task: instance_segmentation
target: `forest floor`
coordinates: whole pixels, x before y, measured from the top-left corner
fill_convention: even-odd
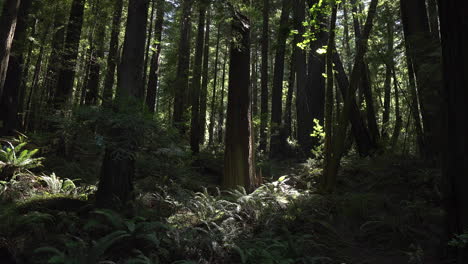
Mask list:
[[[222,154],[203,152],[195,164],[192,157],[168,148],[147,153],[147,157],[140,157],[138,175],[136,182],[137,198],[130,215],[95,209],[93,203],[96,186],[92,184],[69,184],[72,181],[42,172],[59,171],[58,175],[76,174],[72,179],[97,173],[100,161],[91,154],[77,155],[74,163],[67,163],[51,155],[44,168],[20,173],[15,180],[0,183],[0,263],[77,263],[100,263],[105,260],[109,263],[310,263],[382,264],[393,263],[431,264],[440,263],[438,256],[444,223],[439,186],[441,172],[426,167],[420,160],[407,156],[384,156],[372,158],[345,157],[340,170],[336,192],[332,195],[322,195],[317,192],[316,184],[321,173],[320,162],[310,160],[304,163],[293,160],[259,162],[266,183],[250,195],[241,189],[221,193],[218,188],[222,169]]]

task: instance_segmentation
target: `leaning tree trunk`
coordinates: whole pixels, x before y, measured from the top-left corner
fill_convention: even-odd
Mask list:
[[[96,202],[98,206],[116,208],[123,206],[133,199],[133,180],[135,171],[135,152],[138,147],[134,140],[138,140],[140,136],[141,132],[127,127],[122,127],[116,126],[111,129],[109,137],[111,141],[107,143],[103,161],[98,189],[96,196]],[[136,102],[136,111],[141,111],[139,103],[143,103],[143,78],[144,56],[148,4],[148,0],[129,0],[128,13],[125,38],[122,55],[122,61],[118,72],[117,95],[116,100],[118,105],[114,110],[120,113],[124,112],[129,107],[127,104]],[[122,140],[129,142],[128,137],[133,137],[131,143],[121,144]]]
[[[232,23],[232,27],[233,35],[238,37],[231,44],[229,75],[228,98],[228,105],[226,125],[224,172],[222,183],[224,188],[234,188],[241,186],[251,192],[256,185],[254,163],[254,146],[252,134],[251,98],[249,78],[250,52],[250,22],[246,17],[239,13],[235,12]]]
[[[7,72],[11,47],[16,27],[17,20],[17,16],[20,4],[20,0],[7,0],[4,4],[2,14],[0,18],[0,98],[2,97],[3,89]]]
[[[443,93],[444,97],[443,112],[445,117],[443,135],[444,142],[442,150],[443,154],[443,171],[445,186],[444,199],[446,212],[448,240],[452,239],[455,235],[466,234],[468,229],[468,193],[466,189],[468,182],[467,174],[468,170],[468,111],[467,107],[468,97],[467,89],[468,85],[468,52],[466,48],[468,44],[468,6],[466,1],[453,1],[439,0],[440,25],[443,62],[443,78],[444,82]],[[466,243],[456,248],[452,248],[453,257],[457,264],[468,263],[468,246]]]
[[[6,78],[4,85],[4,89],[3,96],[0,96],[0,121],[3,121],[3,130],[1,125],[0,127],[0,135],[14,135],[16,130],[18,129],[18,116],[19,94],[22,82],[24,60],[23,55],[26,49],[27,36],[26,35],[28,15],[31,6],[32,0],[23,0],[20,5],[18,15],[17,23],[14,35],[12,53],[9,60]]]

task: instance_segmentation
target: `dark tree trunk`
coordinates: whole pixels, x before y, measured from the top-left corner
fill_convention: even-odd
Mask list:
[[[224,118],[225,120],[224,113],[224,105],[225,89],[225,85],[226,69],[228,57],[228,44],[226,44],[226,49],[223,62],[222,80],[222,84],[220,97],[219,108],[218,132],[218,139],[220,144],[224,141],[223,132]]]
[[[216,44],[215,59],[213,76],[214,76],[212,97],[210,110],[211,110],[210,114],[209,135],[209,146],[213,145],[214,141],[214,128],[215,124],[216,104],[216,94],[218,75],[219,50],[220,46],[221,28],[221,24],[219,24],[218,27],[216,40]]]
[[[267,126],[269,111],[269,102],[268,77],[268,73],[269,35],[269,0],[263,0],[263,23],[262,27],[261,48],[261,97],[260,128],[259,149],[262,151],[266,151],[267,143]]]
[[[362,65],[363,72],[361,78],[361,83],[366,104],[366,111],[367,121],[372,142],[374,146],[378,146],[378,144],[380,137],[379,131],[377,123],[375,110],[374,105],[374,100],[372,88],[372,82],[370,76],[370,70],[368,65],[363,58]]]
[[[147,86],[146,88],[147,83],[148,67],[148,63],[150,63],[150,47],[153,40],[153,25],[156,7],[156,0],[149,0],[151,3],[151,14],[149,18],[149,24],[147,28],[147,35],[145,47],[144,63],[143,76],[144,89],[147,91]]]
[[[18,12],[20,4],[20,0],[7,0],[4,4],[2,14],[0,18],[0,99],[1,99],[9,62],[10,53],[11,47],[13,40],[16,27],[17,19]]]
[[[115,71],[118,61],[119,56],[118,53],[118,47],[121,22],[123,5],[123,0],[115,0],[114,5],[112,25],[111,33],[111,37],[109,47],[109,53],[107,59],[107,66],[105,78],[104,82],[103,95],[103,105],[108,105],[112,101],[113,95],[113,89],[115,78]]]
[[[206,132],[206,116],[207,106],[208,88],[209,76],[208,78],[209,58],[209,51],[210,45],[209,47],[211,16],[211,11],[208,9],[206,25],[205,26],[205,34],[203,58],[202,82],[200,96],[200,126],[199,124],[200,130],[200,134],[199,141],[202,146],[205,142]],[[210,8],[210,5],[207,6]]]
[[[199,153],[200,133],[200,91],[201,83],[202,65],[204,45],[204,32],[206,12],[206,7],[205,3],[199,3],[199,12],[198,31],[196,41],[196,46],[194,62],[192,83],[191,90],[191,119],[190,142],[191,149],[194,154]]]
[[[154,32],[155,36],[154,39],[155,43],[155,47],[152,55],[149,76],[147,91],[146,100],[146,104],[148,109],[151,113],[155,112],[158,87],[159,71],[161,48],[162,33],[164,20],[164,10],[165,0],[158,0],[156,19],[155,23]]]
[[[0,135],[14,135],[16,130],[18,129],[18,115],[19,93],[22,82],[24,60],[23,55],[26,49],[27,45],[26,46],[27,38],[26,33],[28,21],[28,16],[31,6],[32,0],[22,0],[18,12],[18,17],[12,45],[11,54],[9,60],[3,95],[0,102],[0,121],[3,121],[3,130],[1,125],[0,128]]]
[[[455,235],[466,234],[468,227],[468,193],[466,189],[468,182],[467,172],[468,168],[468,111],[467,107],[468,97],[468,52],[466,48],[468,44],[468,4],[464,1],[453,1],[439,0],[440,25],[443,62],[443,77],[444,83],[443,90],[444,102],[443,106],[444,122],[443,138],[445,143],[441,149],[443,153],[443,171],[445,187],[444,198],[447,221],[447,239],[452,239]],[[452,252],[457,264],[468,263],[468,244],[458,248],[452,248]]]
[[[441,84],[440,75],[440,58],[438,54],[439,48],[439,43],[432,36],[429,28],[429,24],[424,0],[400,0],[401,10],[401,14],[405,36],[405,40],[416,78],[416,82],[418,90],[418,96],[420,104],[424,131],[424,155],[427,161],[433,163],[436,161],[439,147],[441,117],[439,109],[440,101],[440,88]]]
[[[117,107],[114,111],[123,112],[127,108],[126,104],[131,103],[137,103],[136,109],[141,108],[138,104],[143,103],[143,81],[144,53],[148,5],[148,0],[129,0],[128,15],[126,27],[126,31],[121,63],[118,72],[117,95],[116,99],[117,103]],[[101,207],[121,208],[127,204],[127,202],[133,199],[133,182],[135,166],[134,154],[138,147],[134,142],[120,146],[118,143],[124,135],[130,134],[133,138],[138,136],[131,133],[135,131],[125,131],[129,128],[115,127],[110,131],[109,139],[114,141],[107,144],[103,161],[98,189],[96,196],[96,204]],[[123,152],[121,148],[126,148]]]
[[[270,126],[271,130],[270,149],[270,157],[275,158],[280,156],[281,150],[285,143],[282,139],[281,133],[283,133],[282,114],[282,96],[284,73],[284,64],[286,49],[286,41],[288,37],[290,29],[289,28],[289,17],[291,5],[292,4],[291,0],[284,0],[282,4],[282,8],[278,33],[277,47],[275,59],[272,94],[272,99],[271,122]]]
[[[391,140],[391,147],[393,151],[394,152],[395,152],[403,124],[403,122],[400,110],[400,102],[399,95],[398,82],[394,65],[392,71],[393,75],[393,79],[394,89],[395,96],[394,94],[395,104],[395,124]]]
[[[185,124],[186,118],[184,117],[186,110],[186,99],[188,91],[188,83],[190,60],[190,44],[191,12],[193,0],[183,0],[181,6],[182,12],[179,44],[178,51],[178,60],[176,78],[174,85],[175,92],[174,95],[174,100],[173,121],[174,125],[181,133],[185,133]]]
[[[292,137],[292,105],[294,89],[295,79],[295,65],[294,58],[295,58],[294,49],[295,45],[293,40],[293,48],[292,50],[289,68],[288,88],[287,92],[285,108],[284,119],[284,129],[285,129],[283,141],[284,142],[286,143],[287,139]]]
[[[305,51],[296,45],[294,48],[295,59],[294,57],[295,64],[296,80],[296,101],[297,123],[297,139],[305,156],[309,156],[311,149],[311,139],[310,135],[311,119],[307,98],[306,87],[306,69],[307,67]],[[305,19],[305,0],[295,0],[294,9],[294,29],[298,32],[295,36],[295,43],[299,43],[302,42],[302,37],[305,31],[303,24],[302,24]]]
[[[382,116],[382,137],[384,140],[388,139],[388,134],[390,130],[388,126],[389,126],[391,101],[391,84],[392,74],[394,70],[394,53],[393,49],[394,41],[394,24],[393,17],[391,14],[391,10],[388,9],[390,8],[387,4],[386,9],[386,15],[388,16],[388,20],[386,23],[386,29],[387,49],[385,59],[385,63],[386,71],[385,75],[384,92],[384,108]],[[398,80],[394,79],[394,83]],[[397,90],[394,91],[397,92]]]
[[[222,184],[224,188],[235,188],[239,186],[243,187],[248,191],[252,191],[256,184],[254,164],[254,147],[252,135],[252,128],[251,111],[249,74],[250,56],[250,27],[248,19],[238,12],[235,12],[232,23],[232,29],[234,34],[237,38],[236,42],[231,42],[228,95],[228,105],[226,127],[225,152],[224,163],[224,172]]]
[[[79,45],[83,22],[84,6],[86,0],[73,0],[68,23],[63,52],[61,69],[59,71],[55,98],[54,99],[56,109],[60,109],[65,104],[70,103],[74,82],[76,62],[78,54]]]

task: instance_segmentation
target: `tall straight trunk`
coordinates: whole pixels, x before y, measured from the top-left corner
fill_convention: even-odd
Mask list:
[[[181,6],[182,12],[179,44],[178,51],[178,59],[176,77],[174,84],[174,100],[173,121],[174,125],[181,133],[185,133],[185,124],[186,118],[184,117],[186,110],[186,96],[188,92],[188,83],[190,60],[190,44],[191,12],[193,0],[183,0]]]
[[[3,96],[0,97],[0,121],[3,121],[3,130],[1,125],[0,128],[0,134],[5,135],[14,135],[16,130],[18,129],[18,115],[19,93],[22,81],[24,60],[23,55],[26,49],[27,36],[26,35],[28,20],[27,18],[31,7],[32,0],[22,0],[18,12],[17,24],[15,30],[12,49],[11,50],[12,52],[9,59],[7,73],[4,88]]]
[[[145,45],[148,4],[148,0],[129,0],[125,39],[122,54],[122,61],[119,67],[117,89],[117,108],[115,111],[120,112],[125,111],[126,104],[131,103],[137,103],[137,109],[140,108],[139,103],[143,103],[143,85],[144,49]],[[136,143],[132,141],[133,142],[125,146],[120,146],[114,142],[107,145],[101,169],[100,179],[98,189],[96,196],[96,202],[99,207],[124,208],[133,198],[133,180],[135,171],[135,162],[134,155],[126,153],[122,156],[122,150],[117,148],[126,148],[125,151],[132,152],[136,151],[137,147]],[[129,128],[115,127],[110,131],[109,139],[117,141],[129,133],[136,133],[133,131],[127,131]]]
[[[278,33],[277,46],[275,59],[272,94],[272,98],[271,121],[270,126],[271,130],[270,149],[270,157],[274,158],[279,156],[281,150],[284,145],[285,141],[282,141],[282,138],[281,134],[283,130],[282,117],[282,96],[284,73],[284,64],[286,49],[286,43],[289,33],[289,15],[292,2],[289,0],[284,0],[282,4],[282,8]]]
[[[443,148],[439,149],[443,152],[443,158],[444,200],[446,215],[447,239],[451,240],[457,235],[466,234],[468,227],[468,193],[466,189],[468,182],[467,172],[468,168],[468,141],[466,136],[468,132],[468,112],[467,107],[468,95],[467,91],[468,81],[468,52],[466,48],[468,44],[468,25],[467,21],[468,7],[466,1],[445,1],[439,0],[439,7],[443,64],[443,77],[444,83],[443,90],[444,102],[443,107],[444,119]],[[456,264],[468,263],[468,245],[465,243],[451,249],[452,256]],[[446,245],[448,241],[442,241]]]
[[[154,32],[155,38],[154,36],[155,45],[151,60],[149,76],[146,99],[146,104],[149,111],[153,113],[155,112],[158,87],[159,71],[161,48],[162,33],[164,20],[164,8],[165,0],[158,0],[157,5],[157,11]]]
[[[228,53],[228,44],[226,44],[226,49],[224,55],[223,65],[222,78],[222,84],[220,97],[219,108],[218,132],[218,137],[219,143],[223,142],[224,141],[223,132],[224,118],[225,120],[224,113],[224,107],[225,87],[226,67],[229,54]]]
[[[295,58],[296,86],[296,101],[297,123],[297,136],[299,144],[305,156],[309,156],[311,149],[311,140],[309,128],[311,122],[310,117],[309,106],[307,101],[306,84],[306,70],[307,66],[306,59],[306,55],[305,51],[296,45],[295,47]],[[302,37],[305,31],[303,24],[305,17],[305,4],[304,0],[295,0],[294,11],[294,28],[297,32],[294,37],[295,44],[302,42]]]
[[[200,2],[199,5],[198,31],[196,41],[196,46],[194,62],[192,83],[191,90],[191,119],[190,142],[191,149],[194,154],[199,153],[200,137],[200,94],[202,67],[203,54],[204,46],[204,32],[206,13],[206,7],[205,3]]]
[[[18,119],[19,124],[18,125],[21,130],[24,131],[25,109],[25,101],[29,76],[29,71],[31,67],[32,60],[33,54],[33,49],[36,44],[28,40],[27,49],[26,60],[23,67],[23,74],[21,82],[20,87],[18,98],[18,109],[19,121]],[[30,35],[34,38],[37,38],[38,19],[34,19]],[[50,31],[52,24],[51,24],[46,27],[43,35],[47,35]],[[47,101],[47,96],[46,99]]]
[[[348,74],[350,74],[352,70],[351,51],[350,42],[349,27],[348,20],[349,22],[348,5],[348,1],[350,0],[344,0],[342,1],[343,11],[343,29],[344,39],[343,37],[344,44],[343,44],[345,52],[346,58],[346,69]]]
[[[292,137],[292,105],[294,89],[295,81],[295,62],[294,60],[295,56],[294,51],[295,53],[295,44],[293,40],[293,46],[290,59],[289,71],[288,86],[285,108],[284,118],[284,127],[285,131],[283,141],[287,141],[287,139]]]
[[[333,67],[333,55],[335,43],[335,33],[337,14],[337,4],[332,2],[332,11],[330,20],[329,33],[327,48],[326,66],[327,82],[325,104],[325,118],[324,129],[325,135],[324,154],[325,156],[323,173],[321,181],[321,189],[326,192],[331,192],[334,188],[336,180],[336,174],[333,174],[333,169],[329,166],[333,165],[332,160],[334,152],[333,149],[333,102],[333,90],[334,86]]]
[[[367,50],[368,46],[368,41],[373,24],[373,22],[377,9],[378,0],[372,0],[370,4],[367,19],[360,39],[358,45],[348,90],[345,99],[344,106],[338,121],[339,126],[338,126],[333,138],[334,140],[332,150],[331,158],[326,162],[326,166],[324,172],[324,176],[328,179],[325,188],[325,192],[333,192],[336,182],[336,178],[344,150],[347,130],[349,121],[348,116],[354,99],[354,95],[359,84],[360,77],[364,69],[362,69],[362,61]]]
[[[269,35],[269,0],[263,0],[263,22],[262,26],[261,49],[261,101],[260,124],[260,128],[259,149],[262,151],[266,151],[267,143],[267,126],[269,111],[269,106],[268,73]]]
[[[438,52],[440,47],[439,42],[432,37],[429,27],[429,23],[424,0],[400,0],[402,22],[405,36],[405,42],[407,42],[408,54],[413,65],[418,92],[418,96],[420,104],[423,124],[425,143],[424,156],[428,162],[433,163],[437,160],[438,150],[440,146],[440,131],[441,117],[439,108],[440,102],[440,88],[441,84],[440,75],[440,59]]]
[[[150,62],[150,48],[153,38],[153,25],[156,7],[156,0],[150,0],[151,4],[151,13],[149,21],[149,25],[147,28],[147,35],[145,47],[144,64],[143,76],[144,88],[146,92],[147,90],[147,86],[146,88],[147,83],[148,69],[148,65]]]
[[[426,0],[427,2],[427,11],[429,22],[430,29],[433,39],[434,39],[438,42],[440,42],[439,22],[438,12],[437,7],[437,0]]]
[[[382,116],[382,137],[384,140],[388,139],[389,127],[390,112],[391,100],[391,83],[392,75],[394,67],[394,57],[393,59],[394,53],[393,49],[394,41],[394,22],[391,15],[391,11],[389,9],[388,4],[385,9],[389,12],[385,12],[390,19],[386,23],[386,31],[387,47],[385,59],[385,63],[386,71],[385,75],[384,92],[384,108]]]
[[[221,29],[221,24],[219,24],[218,27],[217,31],[216,44],[215,59],[213,75],[213,89],[211,102],[210,113],[209,135],[209,146],[213,145],[214,141],[214,127],[215,123],[216,105],[216,95],[218,75],[219,52],[220,45]]]
[[[200,135],[199,142],[203,145],[205,141],[206,133],[206,117],[207,105],[208,87],[209,79],[208,75],[209,61],[209,51],[210,45],[209,47],[211,16],[211,11],[208,9],[206,25],[205,26],[205,34],[203,58],[202,82],[200,96],[200,126],[199,124],[200,130]],[[207,6],[210,8],[210,5]]]
[[[76,63],[83,22],[84,6],[86,0],[73,0],[66,32],[65,40],[62,59],[62,64],[58,76],[56,95],[54,99],[54,105],[56,109],[60,109],[65,104],[70,103],[73,89]]]
[[[20,0],[7,0],[4,4],[2,14],[0,18],[0,100],[3,93],[3,89],[7,72],[10,54],[11,47],[13,40],[17,22],[17,17],[19,9],[20,4]]]
[[[39,83],[39,79],[42,68],[42,63],[44,55],[45,42],[46,38],[46,34],[44,34],[39,52],[35,65],[34,70],[31,87],[28,94],[25,106],[26,111],[25,112],[25,118],[24,131],[28,133],[28,129],[34,121],[34,118],[37,113],[33,112],[33,106],[32,99],[38,92]],[[48,72],[46,70],[46,75]],[[50,58],[49,61],[50,64]]]
[[[115,0],[113,9],[111,34],[109,48],[109,53],[107,59],[107,66],[105,78],[104,82],[103,95],[103,104],[106,105],[112,100],[113,94],[113,89],[115,78],[115,70],[117,66],[119,56],[118,52],[120,28],[122,16],[123,4],[123,0]]]
[[[57,88],[58,74],[60,70],[62,61],[63,51],[65,36],[65,11],[61,9],[61,4],[57,2],[54,13],[53,32],[51,48],[51,53],[48,60],[49,62],[47,66],[46,73],[46,79],[44,82],[44,89],[46,90],[47,98],[47,102],[52,103],[55,97]]]
[[[238,12],[235,12],[232,23],[232,28],[234,35],[238,37],[237,42],[232,41],[231,45],[230,58],[227,114],[224,165],[224,171],[222,185],[225,188],[235,188],[239,186],[243,187],[248,191],[252,191],[256,184],[254,164],[254,144],[252,134],[252,123],[250,95],[250,85],[249,81],[250,75],[249,69],[250,61],[250,24],[247,18]]]
[[[395,151],[397,146],[398,141],[401,131],[403,123],[402,117],[400,109],[400,102],[399,95],[398,82],[394,65],[393,66],[392,71],[393,75],[394,93],[395,93],[394,97],[395,103],[395,124],[391,140],[391,147],[393,151]]]
[[[308,65],[307,84],[305,92],[307,103],[307,111],[306,113],[308,117],[306,122],[303,126],[304,140],[306,149],[310,150],[318,145],[319,141],[317,139],[310,136],[314,128],[314,119],[318,120],[320,124],[324,125],[325,94],[325,79],[323,75],[325,72],[325,67],[326,61],[325,54],[320,54],[315,51],[327,45],[328,35],[326,28],[326,18],[324,14],[318,12],[315,19],[316,23],[313,30],[316,39],[311,42],[310,47],[311,52],[310,52],[308,60]],[[311,0],[309,3],[310,7],[318,2],[317,0]]]
[[[101,70],[101,66],[100,62],[104,56],[105,35],[106,29],[106,25],[108,14],[100,10],[97,10],[97,15],[96,19],[98,19],[97,23],[97,27],[95,31],[95,44],[93,44],[94,48],[90,58],[89,75],[88,80],[86,86],[86,105],[97,105],[98,103],[100,80]]]
[[[258,93],[259,95],[258,88],[258,52],[257,54],[258,47],[257,42],[255,42],[252,49],[251,53],[252,53],[251,68],[252,70],[251,75],[252,97],[252,108],[253,117],[257,119],[258,113]],[[252,34],[252,39],[255,40],[254,33],[253,31]]]

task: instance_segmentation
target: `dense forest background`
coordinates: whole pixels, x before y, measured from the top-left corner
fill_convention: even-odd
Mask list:
[[[468,154],[467,135],[468,108],[468,2],[441,0],[49,0],[1,0],[0,11],[0,263],[128,263],[468,263]]]

